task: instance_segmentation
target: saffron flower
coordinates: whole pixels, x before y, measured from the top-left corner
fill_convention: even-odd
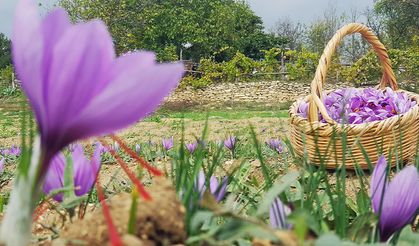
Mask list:
[[[283,230],[284,229],[291,229],[292,225],[287,222],[287,216],[291,213],[291,209],[287,206],[283,204],[281,200],[279,198],[275,198],[273,202],[270,207],[269,219],[272,228],[277,229]]]
[[[284,147],[283,142],[279,139],[270,139],[266,142],[269,147],[273,150],[279,152],[277,153],[282,153],[284,149]]]
[[[418,170],[413,166],[408,166],[395,175],[390,183],[387,179],[387,162],[384,156],[381,156],[378,161],[372,174],[371,181],[371,197],[373,210],[379,217],[379,228],[381,241],[386,241],[395,233],[411,222],[417,214],[419,207],[419,179]]]
[[[81,145],[76,145],[72,153],[73,175],[74,179],[75,195],[78,196],[82,196],[88,193],[94,184],[101,165],[101,159],[100,148],[96,147],[92,158],[90,161],[86,158]],[[64,188],[64,175],[66,163],[66,158],[61,152],[52,159],[50,167],[47,172],[44,184],[43,189],[46,194],[49,194],[53,191],[59,189]],[[61,192],[53,197],[57,202],[62,202],[64,196]]]
[[[146,52],[140,52],[130,53],[116,58],[112,40],[106,26],[98,20],[72,25],[64,9],[59,8],[53,11],[42,20],[37,12],[35,1],[29,0],[22,0],[18,2],[12,39],[13,58],[16,70],[24,91],[28,97],[39,125],[42,149],[45,157],[45,167],[41,168],[47,170],[49,160],[65,146],[77,140],[110,133],[129,125],[144,117],[158,106],[164,97],[178,84],[184,70],[182,64],[156,64],[154,53]]]
[[[73,25],[64,9],[58,7],[43,18],[39,15],[36,0],[20,0],[17,5],[12,36],[12,52],[15,69],[23,90],[28,98],[38,124],[40,136],[35,138],[38,143],[33,143],[38,149],[33,148],[32,157],[28,175],[18,174],[6,213],[0,231],[0,242],[9,245],[19,246],[28,244],[30,234],[31,214],[39,195],[39,191],[53,158],[64,148],[71,143],[82,139],[109,134],[136,122],[152,112],[178,83],[185,69],[181,63],[157,64],[155,55],[150,52],[135,52],[116,57],[112,39],[104,23],[98,20]]]
[[[21,148],[14,145],[13,144],[10,148],[2,149],[0,153],[4,156],[12,156],[17,157],[21,155]]]
[[[173,137],[165,139],[162,140],[162,144],[163,148],[167,151],[173,148],[174,142],[174,141]]]
[[[4,169],[5,160],[4,157],[0,156],[0,175],[3,173]]]
[[[224,141],[224,146],[231,151],[234,151],[236,144],[236,137],[232,136],[230,136],[225,140]]]
[[[211,176],[209,180],[209,190],[211,194],[212,194],[217,202],[220,202],[225,196],[228,182],[228,178],[226,177],[222,178],[221,183],[215,176]],[[201,198],[207,188],[205,183],[206,181],[206,177],[204,172],[200,171],[198,175],[197,182],[197,186],[196,188],[200,194]]]
[[[196,142],[194,143],[190,143],[186,145],[186,147],[191,155],[192,154],[195,152],[198,145],[198,143]]]
[[[394,92],[391,88],[387,88],[383,91],[375,88],[367,88],[360,91],[353,88],[345,88],[336,90],[328,94],[324,93],[323,96],[323,101],[326,107],[328,113],[332,119],[339,123],[359,124],[363,123],[383,120],[394,116],[401,115],[409,111],[413,107],[417,105],[416,101],[411,100],[405,92]],[[307,118],[308,112],[308,103],[304,101],[301,101],[298,106],[297,112],[302,118]],[[319,120],[326,123],[321,114],[319,114]]]
[[[140,154],[141,148],[142,147],[138,144],[135,145],[135,150],[137,154]]]

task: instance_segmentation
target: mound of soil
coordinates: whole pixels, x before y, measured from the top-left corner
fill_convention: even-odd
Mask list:
[[[122,238],[124,245],[145,245],[149,246],[158,245],[168,245],[181,244],[185,241],[186,237],[184,222],[185,209],[179,201],[171,183],[167,179],[161,178],[156,178],[153,184],[148,190],[152,197],[151,201],[138,200],[135,230],[135,235],[128,235],[128,223],[132,200],[132,195],[124,193],[113,196],[107,203],[109,207],[114,224]],[[109,245],[109,235],[107,226],[101,208],[89,214],[82,220],[77,221],[69,225],[61,231],[59,239],[53,241],[53,245]]]

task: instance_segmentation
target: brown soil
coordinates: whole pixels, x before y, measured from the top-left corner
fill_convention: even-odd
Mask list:
[[[110,209],[113,222],[122,238],[125,245],[171,245],[185,242],[186,236],[184,220],[185,209],[178,200],[170,182],[166,179],[162,178],[156,178],[149,191],[153,198],[151,201],[145,201],[140,199],[138,202],[135,229],[135,235],[128,235],[128,229],[129,213],[131,208],[132,198],[130,194],[125,193],[121,193],[111,198],[107,203]],[[79,220],[67,225],[60,233],[60,239],[53,241],[53,245],[109,245],[109,239],[108,229],[101,209],[98,209],[87,215],[83,220]]]

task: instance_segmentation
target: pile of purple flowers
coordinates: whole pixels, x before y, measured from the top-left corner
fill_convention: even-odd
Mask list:
[[[336,90],[328,94],[324,93],[323,96],[323,101],[326,107],[328,113],[332,119],[339,123],[359,124],[368,122],[379,121],[398,115],[404,114],[417,104],[417,102],[410,99],[406,93],[402,92],[396,92],[388,87],[384,90],[381,90],[373,88],[367,88],[363,90],[358,90],[354,88],[346,88]],[[297,113],[304,118],[308,117],[308,102],[301,102],[298,109]],[[319,114],[319,120],[326,123],[321,114]]]

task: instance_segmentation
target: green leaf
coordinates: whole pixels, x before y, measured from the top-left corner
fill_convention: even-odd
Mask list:
[[[397,245],[398,246],[402,246],[419,245],[419,233],[414,233],[410,227],[411,226],[406,226],[401,232]]]
[[[256,216],[260,217],[261,216],[268,212],[271,205],[275,198],[277,197],[286,189],[293,183],[298,179],[299,173],[296,171],[291,171],[291,172],[282,177],[279,181],[274,183],[272,187],[266,192],[265,196],[260,205],[257,211]]]
[[[358,243],[364,243],[368,241],[369,237],[370,234],[373,227],[377,222],[377,217],[374,213],[370,212],[356,217],[348,229],[347,235],[349,239]]]
[[[64,173],[64,187],[65,187],[69,188],[65,190],[64,193],[64,199],[67,199],[75,197],[74,190],[74,181],[73,164],[72,159],[69,157],[66,158],[66,163]]]

